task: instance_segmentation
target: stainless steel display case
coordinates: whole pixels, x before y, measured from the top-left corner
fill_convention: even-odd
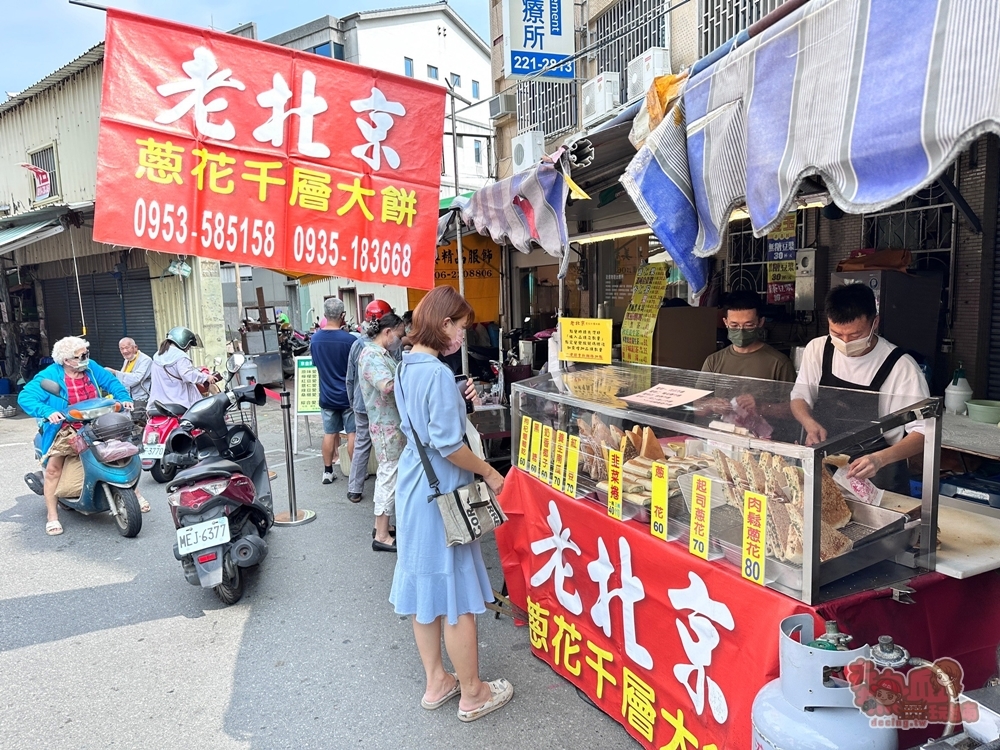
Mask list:
[[[518,446],[523,416],[578,436],[595,413],[604,424],[624,430],[636,425],[651,427],[658,438],[702,441],[705,450],[768,452],[801,469],[803,483],[801,566],[769,556],[765,564],[765,585],[812,605],[860,591],[886,587],[935,568],[938,497],[937,488],[941,433],[941,400],[824,387],[795,392],[792,384],[665,368],[617,363],[605,366],[572,366],[568,370],[512,384],[512,446]],[[848,553],[820,562],[822,477],[819,472],[826,457],[846,453],[856,456],[879,449],[872,444],[885,439],[893,442],[917,422],[923,422],[923,494],[905,514],[851,501],[852,521],[843,530],[855,545]],[[739,564],[738,557],[742,549],[742,515],[731,505],[711,514],[711,560]],[[745,395],[752,395],[756,412],[764,416],[773,431],[770,438],[725,431],[717,411],[725,411],[724,403]],[[659,384],[711,391],[710,395],[670,410],[644,406],[624,400]],[[824,441],[807,447],[803,430],[788,408],[792,397],[804,397],[810,403],[828,405],[822,416],[828,433]],[[670,499],[668,543],[686,543],[688,517],[683,503]],[[598,502],[605,498],[584,472],[581,464],[576,498]],[[649,523],[640,513],[629,522]],[[846,404],[851,407],[830,410],[829,404]]]

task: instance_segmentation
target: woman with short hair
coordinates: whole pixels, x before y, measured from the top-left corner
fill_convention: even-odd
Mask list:
[[[470,722],[505,705],[513,695],[513,686],[505,679],[482,682],[479,673],[476,615],[485,612],[485,603],[493,600],[492,589],[478,541],[450,547],[446,545],[443,522],[436,503],[427,501],[433,493],[414,442],[420,439],[439,482],[440,493],[451,492],[471,482],[478,473],[497,494],[502,490],[504,478],[465,444],[466,410],[452,371],[437,358],[457,352],[462,344],[465,328],[473,320],[473,308],[450,286],[435,287],[415,308],[410,338],[414,345],[397,370],[395,393],[407,442],[399,461],[396,497],[397,535],[397,561],[390,598],[398,615],[412,615],[415,640],[425,670],[426,686],[420,706],[432,711],[460,694],[458,719]],[[442,631],[446,649],[457,674],[444,671],[441,649]]]
[[[63,528],[58,518],[58,500],[55,494],[61,477],[65,457],[77,454],[69,442],[75,433],[74,427],[65,421],[70,406],[86,400],[109,395],[130,411],[132,403],[129,393],[116,377],[89,357],[89,342],[79,337],[66,337],[54,343],[51,353],[53,363],[38,373],[22,390],[18,397],[18,404],[25,413],[40,421],[42,464],[45,470],[43,491],[47,511],[46,534],[51,535],[63,534]],[[50,393],[41,387],[44,380],[53,381],[60,389],[59,395]],[[144,500],[143,513],[149,510],[149,504]]]

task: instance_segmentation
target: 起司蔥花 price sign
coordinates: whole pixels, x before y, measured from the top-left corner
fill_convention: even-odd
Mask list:
[[[96,241],[268,267],[427,289],[434,287],[434,263],[445,92],[438,86],[313,55],[166,21],[112,10],[108,12],[94,235]]]

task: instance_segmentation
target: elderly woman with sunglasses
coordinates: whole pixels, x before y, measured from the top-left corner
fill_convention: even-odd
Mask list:
[[[69,441],[75,431],[65,420],[70,406],[82,401],[103,396],[109,396],[122,403],[127,410],[132,408],[131,396],[116,377],[89,358],[89,343],[80,337],[66,337],[54,343],[51,353],[54,363],[39,372],[23,389],[18,397],[18,403],[25,413],[40,420],[42,463],[44,469],[44,494],[47,511],[46,534],[53,535],[64,533],[58,518],[58,502],[55,494],[62,472],[65,457],[74,453]],[[45,380],[53,381],[60,389],[58,396],[43,389],[41,383]]]

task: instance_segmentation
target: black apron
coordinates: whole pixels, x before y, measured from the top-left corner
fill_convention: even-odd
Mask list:
[[[880,416],[877,412],[877,401],[873,409],[872,399],[850,391],[826,392],[820,391],[813,411],[815,419],[832,435],[851,431],[857,428],[859,421],[867,420],[876,421]],[[832,365],[835,348],[828,336],[823,352],[822,373],[819,386],[879,393],[894,367],[905,353],[899,346],[892,350],[869,384],[852,383],[834,376],[832,372]],[[871,479],[875,485],[885,490],[909,495],[909,473],[906,460],[885,465]],[[873,439],[861,442],[853,449],[847,451],[852,461],[859,456],[887,448],[888,444],[882,435]],[[845,420],[842,415],[851,415],[851,420]]]

